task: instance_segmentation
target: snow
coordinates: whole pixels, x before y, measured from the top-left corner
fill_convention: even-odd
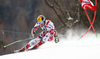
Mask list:
[[[55,41],[49,42],[48,42],[39,47],[39,49],[34,50],[30,51],[26,51],[24,52],[11,54],[0,56],[1,59],[100,59],[100,55],[99,57],[100,53],[100,40],[98,36],[98,38],[94,36],[96,35],[90,33],[88,34],[84,37],[82,39],[78,40],[78,36],[65,38],[60,37],[60,42],[56,44],[56,43],[53,42]],[[69,40],[66,40],[67,39]],[[77,40],[74,40],[75,39]]]

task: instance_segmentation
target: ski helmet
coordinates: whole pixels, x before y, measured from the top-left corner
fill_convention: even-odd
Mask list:
[[[45,21],[45,16],[43,15],[39,15],[37,18],[37,22],[42,23]]]

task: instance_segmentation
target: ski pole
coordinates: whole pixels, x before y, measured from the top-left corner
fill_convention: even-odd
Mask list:
[[[5,48],[16,43],[24,41],[31,39],[32,38],[27,38],[29,39],[21,40],[16,41],[4,46],[4,48]]]

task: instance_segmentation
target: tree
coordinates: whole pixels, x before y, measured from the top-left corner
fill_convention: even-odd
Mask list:
[[[78,3],[75,5],[77,6],[70,5],[75,8],[71,10],[72,9],[67,10],[66,8],[65,10],[66,4],[64,4],[65,0],[51,0],[53,1],[48,0],[44,0],[47,5],[54,10],[55,14],[57,15],[59,19],[62,23],[64,27],[68,26],[66,27],[73,27],[71,26],[75,25],[75,22],[76,24],[79,20],[79,16],[80,18],[79,13],[79,0]],[[70,14],[69,10],[73,11],[74,12],[75,11],[73,18]],[[74,18],[76,18],[75,15],[78,14],[77,19]],[[75,3],[74,2],[74,4],[75,4]],[[78,10],[78,11],[77,12],[77,10]],[[73,14],[73,13],[72,12],[72,14]]]

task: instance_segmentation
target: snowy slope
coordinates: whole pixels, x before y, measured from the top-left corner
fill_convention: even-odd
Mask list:
[[[26,51],[21,53],[17,53],[1,56],[0,55],[0,59],[100,59],[100,41],[99,37],[97,38],[96,39],[95,35],[90,33],[91,34],[88,34],[80,40],[76,40],[79,38],[77,36],[73,37],[68,36],[68,38],[64,37],[66,38],[62,38],[61,36],[60,41],[60,42],[56,44],[56,43],[53,42],[55,41],[45,43],[45,44],[39,47],[39,49],[30,51]],[[69,40],[66,40],[67,39]]]
[[[0,55],[0,59],[24,59],[22,58],[26,59],[30,58],[31,59],[42,59],[40,58],[45,59],[63,59],[61,58],[66,59],[100,59],[100,55],[99,57],[100,53],[100,40],[95,40],[89,41],[83,40],[85,41],[75,41],[61,40],[61,42],[60,42],[57,44],[56,44],[53,42],[48,42],[40,47],[39,49],[30,51],[26,52],[28,51],[25,52],[12,54],[1,56]]]

